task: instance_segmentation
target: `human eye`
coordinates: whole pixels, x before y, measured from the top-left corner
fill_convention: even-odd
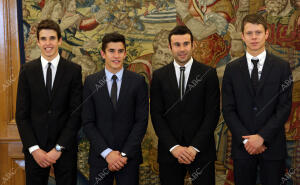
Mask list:
[[[177,47],[181,46],[179,45],[181,44],[177,42],[176,41],[173,45]]]
[[[118,52],[120,53],[124,53],[125,50],[123,49],[119,49]]]
[[[184,46],[186,46],[190,45],[190,42],[184,42]]]
[[[50,36],[50,40],[55,40],[57,38],[54,36]]]

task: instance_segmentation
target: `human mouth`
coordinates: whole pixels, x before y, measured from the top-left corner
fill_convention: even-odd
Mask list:
[[[47,47],[46,49],[45,47],[45,51],[49,52],[50,51],[54,48],[50,47]]]
[[[113,60],[112,62],[116,64],[119,64],[121,62],[118,60]]]
[[[184,54],[182,54],[177,55],[181,58],[185,58],[187,55],[183,53]]]

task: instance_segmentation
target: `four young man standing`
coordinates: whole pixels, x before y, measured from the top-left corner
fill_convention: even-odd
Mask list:
[[[105,69],[86,78],[82,97],[81,67],[68,61],[58,55],[58,47],[62,41],[59,26],[51,20],[44,20],[38,26],[37,32],[38,44],[41,50],[41,58],[22,65],[19,77],[16,117],[17,124],[24,149],[26,173],[26,184],[47,185],[50,166],[53,164],[57,185],[76,184],[76,155],[77,151],[76,137],[82,118],[83,128],[90,143],[90,152],[89,157],[90,171],[89,184],[112,185],[114,180],[120,185],[134,185],[139,183],[139,166],[142,162],[141,143],[147,128],[149,107],[149,99],[147,86],[144,77],[125,69],[122,64],[126,56],[125,36],[115,32],[107,34],[103,37],[101,54],[105,62]],[[289,64],[265,51],[265,42],[269,34],[265,20],[259,15],[247,15],[242,22],[242,37],[246,45],[246,55],[227,65],[224,75],[222,88],[223,112],[224,118],[233,136],[232,153],[234,164],[235,185],[255,185],[258,166],[262,185],[279,185],[284,172],[284,159],[286,155],[284,124],[290,114],[292,91],[292,78]],[[193,185],[204,184],[210,185],[215,184],[215,172],[214,163],[216,156],[214,133],[220,114],[220,96],[219,83],[216,70],[193,59],[193,35],[186,26],[176,26],[169,34],[169,45],[174,61],[158,70],[154,71],[150,90],[151,116],[154,128],[159,140],[158,149],[159,174],[162,185],[183,185],[185,176],[188,171]]]

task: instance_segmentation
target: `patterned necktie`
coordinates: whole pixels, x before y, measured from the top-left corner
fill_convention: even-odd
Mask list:
[[[256,92],[258,85],[258,69],[257,65],[259,61],[258,59],[251,59],[251,63],[252,62],[254,66],[252,71],[251,74],[251,79],[253,88],[255,92]]]
[[[184,90],[185,84],[185,74],[184,76],[185,67],[180,67],[180,77],[179,82],[180,96],[181,100],[183,99],[185,88]]]
[[[49,61],[48,65],[46,79],[46,86],[49,97],[51,96],[52,84],[52,75],[51,64]]]
[[[111,89],[111,100],[113,104],[114,109],[117,110],[117,84],[116,82],[117,76],[115,75],[112,76],[113,82]]]

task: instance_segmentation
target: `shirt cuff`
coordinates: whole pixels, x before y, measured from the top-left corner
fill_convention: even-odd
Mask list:
[[[110,152],[112,152],[112,149],[108,148],[104,150],[101,154],[101,156],[105,159]]]
[[[246,144],[248,141],[248,139],[244,139],[243,142],[243,144]]]
[[[198,149],[192,146],[197,152],[200,152]]]
[[[38,149],[40,149],[38,145],[33,145],[35,146],[29,147],[29,152],[30,154],[34,151]]]
[[[174,146],[168,151],[172,152],[172,150],[178,146],[180,145],[176,145]]]

